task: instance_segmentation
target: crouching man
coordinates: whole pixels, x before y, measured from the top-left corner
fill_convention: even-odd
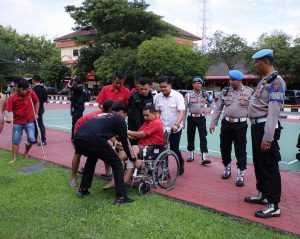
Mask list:
[[[113,137],[118,136],[124,148],[126,154],[130,161],[134,162],[136,167],[141,167],[141,161],[137,161],[131,149],[131,146],[128,140],[125,119],[127,115],[127,106],[121,102],[115,102],[112,106],[112,113],[103,113],[91,119],[79,128],[74,137],[75,151],[88,157],[85,166],[79,190],[76,195],[79,197],[83,197],[90,194],[88,190],[91,185],[98,157],[112,167],[113,172],[116,185],[116,198],[114,202],[116,204],[121,204],[134,201],[128,197],[127,194],[124,181],[124,173],[122,164],[117,154],[107,141]]]
[[[140,159],[142,158],[143,148],[151,144],[165,144],[163,125],[162,121],[156,116],[156,111],[154,105],[148,105],[143,108],[143,116],[145,121],[139,129],[138,131],[128,131],[128,137],[134,139],[138,139],[138,145],[135,145],[132,147],[135,157]],[[125,183],[128,183],[130,179],[134,169],[134,165],[131,161],[127,161],[127,168],[124,179]],[[128,156],[124,150],[120,150],[119,155],[120,159],[124,162],[127,160]],[[107,190],[112,188],[116,185],[113,179],[112,181],[102,188],[102,190]]]

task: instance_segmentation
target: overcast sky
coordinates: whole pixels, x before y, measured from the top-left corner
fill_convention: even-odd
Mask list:
[[[235,33],[249,42],[255,41],[263,33],[269,33],[273,30],[281,30],[293,37],[300,36],[300,0],[207,0],[208,4],[207,19],[207,35],[211,34],[218,30],[231,34]],[[52,40],[57,37],[71,33],[74,26],[74,22],[70,16],[65,12],[64,7],[68,5],[74,5],[79,6],[83,0],[0,0],[0,25],[6,26],[10,25],[12,28],[16,29],[18,33],[23,34],[27,33],[38,36],[43,35]],[[150,5],[149,10],[159,15],[164,16],[164,20],[192,33],[201,36],[202,17],[201,4],[202,0],[146,0]]]

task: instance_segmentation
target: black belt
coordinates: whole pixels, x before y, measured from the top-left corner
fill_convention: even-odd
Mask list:
[[[189,115],[187,116],[194,117],[202,117],[206,115],[199,113],[189,113]]]

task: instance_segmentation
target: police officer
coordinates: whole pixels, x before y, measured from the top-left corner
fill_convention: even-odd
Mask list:
[[[247,130],[247,119],[249,99],[253,92],[252,89],[242,84],[243,74],[240,70],[236,70],[229,71],[230,83],[230,87],[226,87],[222,92],[216,104],[216,108],[212,116],[209,132],[213,133],[221,114],[222,110],[224,110],[223,117],[221,125],[220,144],[222,158],[222,162],[224,166],[224,171],[221,179],[228,179],[231,175],[231,158],[232,142],[234,143],[235,153],[237,160],[237,169],[236,186],[244,186],[244,178],[247,162],[246,144],[247,142],[246,138]]]
[[[255,216],[261,218],[278,217],[281,213],[278,205],[280,201],[281,193],[281,179],[278,162],[281,160],[280,149],[278,143],[279,137],[280,139],[281,128],[279,120],[281,105],[283,103],[285,90],[285,83],[281,76],[276,72],[273,63],[273,50],[269,49],[263,49],[254,54],[252,58],[255,62],[255,67],[262,78],[249,102],[248,114],[252,124],[251,127],[254,171],[255,169],[256,183],[256,187],[259,192],[257,196],[248,197],[244,198],[247,203],[267,204],[266,208],[260,210],[255,213]]]
[[[187,148],[189,152],[189,157],[186,162],[192,162],[194,159],[194,151],[195,147],[194,143],[195,139],[196,128],[198,128],[198,131],[200,139],[200,149],[202,156],[202,160],[201,164],[204,165],[212,163],[207,157],[208,150],[207,145],[207,138],[206,119],[205,115],[210,114],[211,108],[213,102],[211,97],[206,92],[202,91],[202,86],[204,85],[204,81],[198,76],[192,80],[193,91],[188,92],[185,96],[185,102],[187,118],[187,130],[188,144]]]
[[[74,128],[77,121],[77,120],[83,116],[84,108],[85,110],[84,103],[84,94],[83,90],[84,88],[82,84],[85,80],[85,78],[83,77],[77,77],[73,80],[69,81],[68,86],[70,88],[71,92],[71,99],[70,97],[71,105],[72,127],[71,138],[72,140],[74,136]]]

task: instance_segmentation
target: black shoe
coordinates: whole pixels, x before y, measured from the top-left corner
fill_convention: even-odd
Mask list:
[[[280,210],[278,206],[276,208],[274,204],[270,203],[271,204],[267,204],[266,208],[263,209],[256,212],[255,215],[256,217],[261,218],[262,218],[279,217],[281,214]]]
[[[228,179],[231,175],[231,164],[228,164],[228,165],[224,167],[224,171],[222,177],[222,179]]]
[[[38,143],[38,146],[44,145],[42,146],[47,145],[47,143],[45,140],[44,142],[42,142]]]
[[[80,189],[79,190],[76,194],[77,197],[82,198],[83,198],[90,195],[90,192],[88,190],[84,190]]]
[[[206,165],[211,163],[211,160],[207,159],[206,160],[202,160],[201,165]]]
[[[80,167],[82,168],[78,171],[78,174],[83,174],[84,170],[84,167]]]
[[[262,195],[260,191],[257,196],[251,196],[253,197],[249,196],[244,198],[244,201],[248,203],[256,204],[260,204],[265,205],[268,203],[267,199],[263,196]]]
[[[193,157],[189,157],[187,160],[187,162],[193,162],[194,160],[194,158]]]
[[[127,196],[119,196],[118,198],[117,196],[114,202],[115,205],[119,205],[121,204],[134,202],[135,201]]]

